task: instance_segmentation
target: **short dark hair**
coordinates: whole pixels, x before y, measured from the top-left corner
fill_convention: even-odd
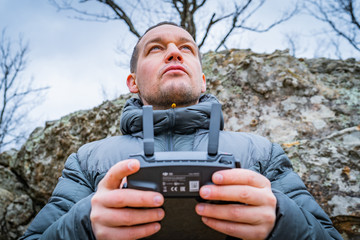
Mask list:
[[[131,73],[135,73],[137,67],[137,63],[139,54],[139,50],[138,45],[141,40],[146,34],[146,33],[155,28],[164,25],[172,25],[183,29],[186,31],[187,31],[186,29],[173,22],[164,21],[148,28],[145,32],[138,40],[133,50],[133,51],[130,62],[130,71]],[[198,48],[197,47],[200,63],[201,65],[202,63],[200,52]]]

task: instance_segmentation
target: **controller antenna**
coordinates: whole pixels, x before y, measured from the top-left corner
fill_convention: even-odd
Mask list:
[[[143,132],[144,154],[148,157],[150,157],[154,155],[154,136],[153,117],[153,109],[151,105],[145,105],[147,106],[143,106]]]
[[[209,128],[208,147],[208,155],[214,156],[218,153],[219,137],[220,128],[221,116],[221,104],[219,103],[213,103],[211,109],[210,124]]]

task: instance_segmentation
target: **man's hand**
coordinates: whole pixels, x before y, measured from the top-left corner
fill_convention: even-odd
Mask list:
[[[265,239],[273,229],[276,218],[276,198],[272,192],[270,181],[262,175],[250,170],[242,169],[232,169],[228,170],[219,171],[213,174],[212,179],[215,185],[209,185],[203,186],[200,190],[200,195],[203,199],[229,201],[243,203],[245,204],[229,204],[221,205],[201,203],[196,206],[196,212],[202,216],[202,221],[208,226],[218,231],[228,235],[244,239]]]
[[[143,191],[131,189],[123,189],[120,187],[122,181],[125,177],[138,171],[140,167],[139,161],[135,160],[126,160],[118,163],[112,167],[98,185],[98,188],[91,201],[92,207],[90,217],[93,231],[97,239],[135,239],[147,237],[159,231],[160,227],[159,221],[164,217],[164,213],[163,209],[159,208],[164,202],[164,198],[160,193],[148,191]],[[140,209],[142,208],[149,208],[147,209]]]

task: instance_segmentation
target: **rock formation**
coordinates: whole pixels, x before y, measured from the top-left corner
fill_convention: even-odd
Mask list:
[[[205,55],[203,61],[204,72],[207,77],[208,91],[217,96],[223,105],[226,130],[252,132],[266,137],[281,144],[293,163],[295,171],[299,174],[314,197],[332,219],[336,227],[345,239],[360,239],[360,63],[351,58],[345,61],[324,59],[300,59],[292,57],[285,51],[277,51],[271,54],[257,54],[247,50],[230,50],[217,53],[210,52]],[[0,154],[0,239],[16,239],[23,233],[32,219],[47,201],[57,181],[67,157],[85,143],[120,134],[119,121],[123,105],[130,95],[124,95],[112,101],[108,101],[90,110],[75,112],[56,121],[48,122],[44,126],[35,129],[20,150],[11,150]]]

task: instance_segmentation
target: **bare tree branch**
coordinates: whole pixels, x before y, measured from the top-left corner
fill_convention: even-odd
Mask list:
[[[356,16],[355,17],[353,6],[353,1],[349,1],[349,4],[346,8],[345,6],[345,10],[347,13],[348,11],[351,17],[351,22],[356,25],[359,30],[360,28],[360,23]]]
[[[0,45],[0,97],[1,101],[0,110],[0,151],[7,145],[17,142],[25,137],[25,130],[21,132],[19,129],[23,129],[21,125],[29,111],[24,108],[27,103],[26,100],[30,95],[44,91],[48,87],[34,88],[32,86],[32,81],[23,81],[19,78],[19,74],[25,69],[27,61],[26,61],[28,50],[28,44],[23,43],[22,37],[19,38],[19,46],[14,46],[15,42],[10,39],[6,38],[6,32],[4,28],[1,34]]]
[[[133,4],[125,1],[107,0],[93,0],[109,7],[113,15],[106,13],[89,13],[80,9],[79,4],[88,2],[91,0],[76,0],[77,4],[69,5],[66,0],[50,0],[59,9],[72,10],[79,14],[97,19],[108,20],[122,20],[129,28],[131,33],[138,37],[140,36],[139,27],[143,22],[139,23],[138,16],[144,19],[142,12],[154,13],[154,17],[163,20],[173,20],[175,15],[176,21],[189,32],[198,44],[199,49],[204,46],[209,35],[213,31],[214,26],[223,21],[224,27],[229,26],[229,28],[223,36],[220,35],[215,38],[220,40],[216,50],[223,46],[230,35],[234,34],[234,30],[238,29],[242,29],[255,32],[265,32],[286,21],[292,17],[296,12],[296,10],[291,11],[291,13],[282,17],[280,20],[276,21],[268,26],[263,28],[259,26],[251,26],[245,25],[252,15],[263,6],[266,0],[234,0],[234,9],[227,8],[227,12],[220,13],[217,7],[211,14],[207,14],[208,18],[207,24],[204,29],[203,35],[200,41],[197,41],[198,37],[197,31],[201,23],[195,22],[195,17],[199,11],[206,6],[207,0],[164,0],[160,1],[144,0],[137,0],[137,4],[149,3],[153,6],[156,2],[156,9],[147,9],[143,7],[137,7]],[[159,17],[159,8],[167,4],[166,12],[161,12],[162,17]],[[134,16],[136,13],[136,20],[129,15],[129,11],[134,11]]]
[[[290,54],[295,57],[296,55],[296,51],[297,47],[294,39],[293,36],[289,35],[291,34],[287,34],[285,35],[288,45],[290,45]]]
[[[141,36],[138,31],[135,27],[132,21],[121,6],[117,4],[112,0],[94,0],[106,6],[107,6],[112,9],[113,13],[115,13],[115,16],[110,16],[103,13],[99,14],[81,10],[79,8],[75,7],[67,2],[68,1],[60,0],[50,0],[48,1],[60,10],[68,10],[73,11],[80,15],[81,16],[86,16],[91,18],[84,19],[80,17],[75,17],[81,20],[89,20],[102,21],[119,20],[123,20],[128,27],[129,27],[129,31],[139,38]],[[89,0],[79,0],[79,3],[85,3],[89,2]]]
[[[279,19],[268,26],[264,28],[260,28],[259,26],[253,27],[246,26],[245,24],[250,17],[265,3],[265,0],[262,0],[253,11],[250,12],[247,16],[243,17],[243,18],[239,24],[237,24],[238,18],[249,8],[252,1],[253,0],[248,0],[246,4],[240,9],[236,6],[236,10],[233,16],[233,20],[232,25],[228,32],[221,41],[218,45],[215,51],[216,51],[222,46],[224,46],[224,44],[227,39],[230,35],[235,29],[242,29],[254,32],[262,33],[270,30],[276,26],[292,18],[298,11],[298,7],[296,5],[295,8],[288,14],[286,14]]]
[[[198,44],[199,49],[203,46],[205,41],[207,38],[211,28],[213,26],[218,22],[220,22],[220,21],[230,17],[234,14],[233,13],[226,15],[214,20],[216,13],[213,13],[213,14],[208,24],[204,35],[202,39],[202,40],[199,45]]]
[[[232,24],[228,32],[227,33],[220,42],[215,50],[216,51],[218,51],[219,48],[224,45],[225,42],[230,35],[236,27],[236,24],[238,20],[238,18],[250,5],[252,1],[253,0],[248,0],[246,4],[245,4],[240,10],[238,6],[235,6],[236,11],[233,14]],[[241,21],[243,22],[246,21],[245,18]],[[264,0],[260,3],[262,5],[264,2]],[[249,17],[252,13],[251,13],[247,16]]]
[[[180,17],[180,26],[181,26],[188,30],[188,31],[196,41],[196,26],[194,20],[194,12],[206,2],[206,0],[205,0],[199,5],[197,5],[197,1],[193,0],[189,2],[189,0],[180,0],[182,1],[176,0],[172,0],[172,4],[173,6],[176,10]]]
[[[103,3],[111,7],[116,14],[119,18],[125,21],[125,22],[129,27],[130,32],[132,32],[135,36],[139,37],[141,36],[135,28],[131,20],[127,15],[123,9],[118,5],[113,2],[115,1],[109,0],[98,0],[98,1]]]
[[[359,7],[359,4],[355,5],[356,0],[329,0],[325,1],[319,0],[306,0],[306,8],[308,13],[317,19],[323,22],[328,24],[328,25],[336,35],[341,37],[345,40],[358,51],[360,51],[360,23],[358,19],[360,15],[360,9],[354,9],[355,6]]]
[[[202,7],[203,7],[207,0],[203,0],[199,5],[197,5],[196,0],[193,0],[193,9],[191,10],[191,14],[194,15],[197,10]]]

